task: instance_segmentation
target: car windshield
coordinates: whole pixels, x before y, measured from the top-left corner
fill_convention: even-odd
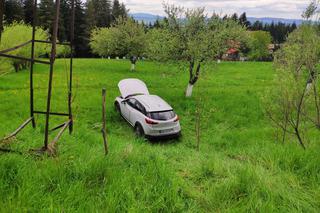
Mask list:
[[[171,111],[157,112],[153,112],[149,113],[149,116],[148,117],[152,118],[150,119],[159,120],[165,120],[163,121],[173,119],[176,115],[171,109]]]

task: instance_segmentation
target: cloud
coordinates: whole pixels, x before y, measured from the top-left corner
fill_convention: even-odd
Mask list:
[[[215,12],[221,14],[226,14],[239,13],[247,12],[247,16],[256,17],[268,17],[291,18],[300,18],[303,11],[307,6],[310,0],[166,0],[165,2],[172,4],[183,6],[189,8],[201,7],[205,7],[207,12],[211,13]],[[162,6],[163,0],[123,0],[132,13],[142,12],[151,13],[159,15],[164,15]]]

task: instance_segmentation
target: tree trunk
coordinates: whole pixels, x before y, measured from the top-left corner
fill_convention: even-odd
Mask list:
[[[193,88],[194,85],[190,83],[189,82],[186,90],[186,97],[191,97],[192,96]]]
[[[131,65],[131,71],[135,71],[135,64],[133,62]]]
[[[190,62],[189,73],[190,77],[188,85],[186,91],[186,97],[190,97],[192,96],[193,86],[195,85],[199,78],[200,75],[201,63],[204,61],[202,60],[201,59],[197,66],[195,73],[194,72],[194,66],[195,64],[193,60],[191,61]]]
[[[135,71],[135,65],[138,60],[138,57],[134,56],[132,56],[130,57],[131,67],[131,71]]]
[[[19,64],[16,62],[13,63],[13,65],[16,73],[17,72],[19,71]]]

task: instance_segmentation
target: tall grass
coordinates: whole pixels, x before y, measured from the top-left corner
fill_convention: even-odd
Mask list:
[[[55,158],[42,157],[38,158],[28,155],[0,154],[0,212],[40,211],[59,212],[65,211],[100,212],[255,212],[320,212],[320,175],[319,134],[315,133],[309,142],[307,151],[303,151],[292,138],[284,144],[276,141],[271,123],[264,116],[260,97],[272,84],[274,74],[271,63],[223,63],[217,67],[208,68],[205,78],[201,79],[195,89],[193,98],[189,99],[184,98],[184,90],[188,81],[187,72],[183,72],[174,65],[157,64],[150,62],[139,62],[136,72],[129,72],[130,62],[119,60],[79,59],[75,61],[74,97],[75,131],[72,135],[64,134],[59,143],[59,155]],[[160,95],[172,105],[181,118],[183,137],[179,140],[160,143],[152,143],[136,138],[130,126],[117,115],[113,108],[113,100],[119,93],[117,86],[119,80],[131,77],[140,78],[146,82],[151,93]],[[0,78],[0,137],[17,127],[28,115],[28,72],[10,73]],[[27,127],[12,144],[11,148],[26,152],[31,148],[40,147],[43,142],[44,120],[43,116],[37,116],[37,130]],[[67,97],[65,65],[64,60],[58,60],[54,78],[53,111],[62,111],[67,109]],[[47,66],[37,65],[35,74],[36,100],[36,109],[44,109],[48,76]],[[107,125],[110,144],[110,154],[104,158],[102,138],[100,131],[101,109],[101,87],[107,87]],[[196,97],[200,94],[205,94],[202,115],[200,152],[196,148],[195,121]],[[53,118],[52,126],[62,122],[61,118]],[[200,86],[207,91],[199,91]]]

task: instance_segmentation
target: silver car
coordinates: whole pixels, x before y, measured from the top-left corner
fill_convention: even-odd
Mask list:
[[[120,81],[118,85],[121,95],[115,99],[115,108],[122,116],[125,119],[134,127],[135,131],[138,136],[150,138],[169,137],[180,137],[181,129],[178,115],[175,113],[170,105],[158,96],[154,95],[150,95],[147,87],[145,83],[138,79],[125,79]]]

